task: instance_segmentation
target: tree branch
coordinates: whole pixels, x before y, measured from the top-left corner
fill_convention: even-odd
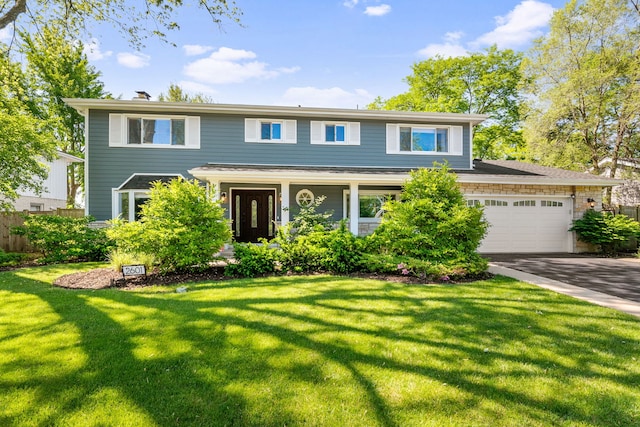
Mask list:
[[[12,23],[17,19],[18,15],[26,11],[26,6],[27,0],[16,0],[15,4],[7,11],[4,15],[0,16],[0,29],[4,29],[8,25]]]

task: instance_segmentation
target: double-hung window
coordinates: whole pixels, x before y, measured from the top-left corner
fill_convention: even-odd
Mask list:
[[[296,120],[274,119],[247,119],[245,121],[245,142],[278,143],[286,143],[295,144],[297,141],[297,124]]]
[[[360,122],[334,122],[312,121],[310,122],[311,138],[311,144],[342,145],[360,145]]]
[[[161,115],[141,114],[109,114],[109,147],[116,147],[174,148],[188,148],[195,149],[200,148],[200,116]]]
[[[264,141],[278,141],[282,140],[282,122],[268,122],[264,121],[260,123],[261,135],[260,139]]]
[[[387,124],[387,132],[386,145],[388,154],[440,155],[438,154],[451,155],[462,155],[463,149],[463,126],[440,125],[398,124]]]

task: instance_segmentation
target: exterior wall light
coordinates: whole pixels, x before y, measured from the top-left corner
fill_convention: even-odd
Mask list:
[[[595,204],[595,200],[593,198],[589,198],[588,197],[587,202],[592,210],[593,208],[594,210]]]
[[[220,202],[224,204],[227,200],[227,192],[221,192],[220,195]]]

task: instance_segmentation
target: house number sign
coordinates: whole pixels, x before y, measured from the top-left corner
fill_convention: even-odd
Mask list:
[[[144,265],[126,265],[122,266],[122,272],[123,276],[133,276],[146,275],[146,269]]]

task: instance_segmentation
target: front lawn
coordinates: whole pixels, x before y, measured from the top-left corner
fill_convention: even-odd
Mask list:
[[[189,284],[187,293],[175,293],[175,286],[127,292],[118,290],[72,291],[51,287],[52,279],[80,267],[69,265],[0,272],[0,425],[146,426],[187,425],[287,426],[298,425],[349,426],[455,426],[640,425],[640,322],[635,318],[502,277],[491,280],[459,285],[412,285],[330,276],[284,277]]]

